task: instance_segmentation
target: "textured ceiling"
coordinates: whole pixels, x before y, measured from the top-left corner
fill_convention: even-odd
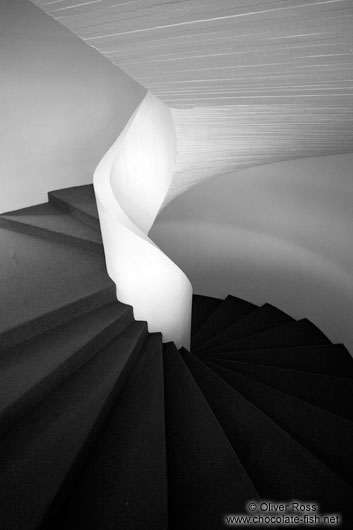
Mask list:
[[[205,178],[234,171],[241,168],[291,158],[353,152],[353,0],[66,0],[33,0],[33,2],[64,25],[172,107],[177,129],[179,157],[169,199]]]

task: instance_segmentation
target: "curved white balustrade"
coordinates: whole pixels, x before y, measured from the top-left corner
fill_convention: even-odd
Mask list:
[[[132,116],[121,134],[100,162],[94,174],[94,186],[100,221],[108,273],[117,286],[117,296],[120,301],[133,306],[135,319],[147,320],[149,332],[162,332],[164,341],[174,341],[178,347],[184,346],[189,349],[191,318],[192,288],[187,276],[148,238],[148,233],[163,203],[171,182],[176,154],[176,138],[173,120],[169,108],[149,92]]]

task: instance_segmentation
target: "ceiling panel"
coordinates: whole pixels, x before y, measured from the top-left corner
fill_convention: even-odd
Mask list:
[[[167,103],[172,109],[177,128],[179,157],[168,200],[204,179],[254,165],[299,157],[353,152],[353,0],[80,0],[32,0],[40,7]]]

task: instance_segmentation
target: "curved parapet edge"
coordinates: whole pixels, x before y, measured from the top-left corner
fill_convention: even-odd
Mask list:
[[[152,94],[148,92],[117,139],[97,166],[93,180],[100,222],[108,274],[116,285],[118,301],[131,305],[136,319],[147,321],[149,332],[161,332],[165,342],[174,341],[177,347],[189,348],[190,343],[192,286],[185,274],[147,236],[164,201],[171,182],[176,154],[176,138],[173,120],[169,108]]]

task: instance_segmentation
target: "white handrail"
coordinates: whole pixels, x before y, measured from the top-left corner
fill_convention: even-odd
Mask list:
[[[163,203],[170,185],[176,156],[176,138],[173,120],[169,108],[157,98],[148,92],[120,135],[98,165],[93,178],[108,273],[117,286],[117,297],[122,302],[133,306],[135,319],[147,321],[149,332],[162,332],[164,341],[174,341],[177,347],[183,346],[189,349],[190,341],[192,287],[187,277],[149,238],[148,234]]]

